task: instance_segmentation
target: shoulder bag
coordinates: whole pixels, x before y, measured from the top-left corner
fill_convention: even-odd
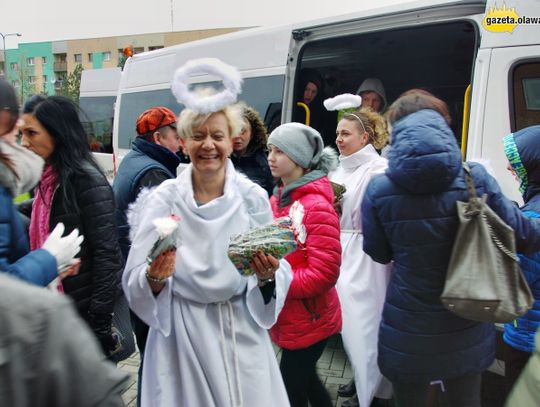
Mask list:
[[[486,193],[482,198],[478,197],[470,169],[467,163],[463,163],[469,198],[468,202],[457,201],[457,212],[459,219],[459,226],[453,248],[441,301],[448,310],[466,319],[485,322],[509,322],[527,312],[532,306],[534,300],[529,287],[521,271],[517,255],[514,231],[486,203]]]

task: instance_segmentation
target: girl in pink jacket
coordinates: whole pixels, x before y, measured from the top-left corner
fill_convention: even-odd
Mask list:
[[[333,207],[334,194],[326,174],[337,166],[337,154],[332,148],[323,148],[323,141],[318,131],[299,123],[287,123],[276,128],[271,134],[268,141],[269,150],[268,163],[273,176],[280,181],[270,201],[275,218],[292,215],[294,223],[301,222],[297,249],[285,257],[292,267],[293,279],[283,308],[276,323],[270,331],[273,341],[283,349],[280,368],[292,407],[307,407],[309,401],[312,407],[327,407],[332,405],[328,394],[316,373],[315,366],[323,351],[329,337],[341,331],[341,310],[335,286],[338,278],[341,260],[341,251],[339,218]]]

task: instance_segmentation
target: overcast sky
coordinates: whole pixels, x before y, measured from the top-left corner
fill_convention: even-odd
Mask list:
[[[22,37],[6,37],[6,49],[17,47],[18,42],[35,42],[160,32],[232,27],[244,27],[282,24],[342,14],[367,8],[409,2],[405,0],[339,0],[335,1],[323,0],[83,0],[0,0],[0,34],[20,32]]]

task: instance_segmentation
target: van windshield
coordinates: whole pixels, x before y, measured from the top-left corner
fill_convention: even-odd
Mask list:
[[[90,147],[93,152],[112,153],[112,133],[113,127],[114,105],[117,96],[102,96],[100,97],[81,97],[79,102],[81,122],[89,138]]]

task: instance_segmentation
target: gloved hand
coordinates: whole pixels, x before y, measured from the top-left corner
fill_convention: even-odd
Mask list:
[[[68,236],[62,238],[65,228],[63,223],[58,223],[47,239],[44,243],[42,248],[48,251],[51,255],[55,257],[57,262],[57,267],[60,272],[68,266],[72,264],[76,254],[80,251],[80,246],[84,238],[79,233],[78,229],[74,229]]]

